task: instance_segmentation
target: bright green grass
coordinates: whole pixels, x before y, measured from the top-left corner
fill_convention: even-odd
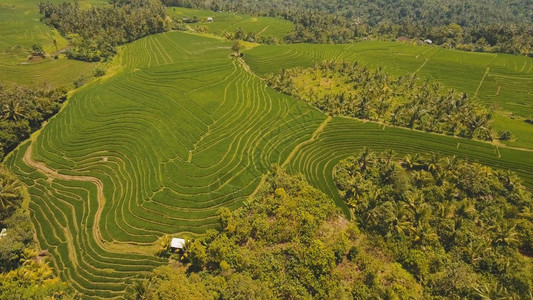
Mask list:
[[[262,45],[245,52],[245,59],[253,71],[262,76],[282,68],[309,67],[322,60],[329,59],[356,61],[372,68],[382,67],[388,72],[394,75],[401,76],[417,72],[420,76],[440,83],[444,86],[462,92],[466,92],[475,99],[480,101],[492,107],[497,111],[506,111],[525,118],[531,118],[533,114],[533,96],[531,86],[533,86],[533,58],[503,54],[465,52],[426,46],[418,46],[393,42],[370,41],[346,45],[311,45],[307,44],[287,45]],[[533,149],[531,138],[533,130],[517,130],[516,134],[521,146]],[[496,130],[512,130],[503,122],[495,122]],[[511,142],[507,145],[516,145]]]
[[[525,117],[533,113],[533,97],[531,87],[533,83],[533,58],[501,54],[464,52],[427,46],[418,46],[393,42],[371,41],[345,45],[311,45],[307,44],[285,45],[262,45],[245,52],[245,59],[254,71],[262,75],[284,68],[290,68],[300,66],[307,67],[320,60],[329,59],[357,61],[372,68],[383,67],[386,71],[396,75],[404,75],[417,72],[423,77],[432,79],[448,87],[474,95],[484,102]],[[487,66],[490,67],[486,76]]]
[[[374,151],[395,150],[399,159],[404,155],[417,153],[428,154],[432,152],[444,155],[454,155],[472,162],[477,162],[499,168],[515,171],[529,188],[533,188],[533,152],[529,152],[504,148],[499,148],[490,144],[469,140],[391,127],[384,127],[374,123],[358,121],[350,118],[334,118],[319,135],[316,140],[299,149],[288,168],[295,173],[303,173],[312,184],[326,192],[341,207],[347,212],[346,206],[339,196],[333,181],[332,172],[335,165],[341,160],[349,156],[354,155],[364,147],[368,147]]]
[[[533,188],[533,153],[494,147],[485,143],[395,128],[382,129],[377,124],[334,117],[313,140],[313,135],[327,117],[305,103],[271,90],[237,60],[230,58],[231,42],[179,32],[172,32],[144,38],[125,46],[115,61],[122,69],[112,77],[96,81],[78,90],[61,112],[49,122],[34,140],[25,143],[6,158],[6,164],[27,185],[32,198],[30,208],[40,245],[52,254],[52,263],[61,276],[88,299],[121,298],[128,283],[167,261],[157,259],[147,250],[164,234],[190,236],[216,226],[216,211],[222,207],[237,208],[254,191],[272,164],[286,164],[292,172],[302,172],[311,182],[334,198],[340,207],[344,207],[336,192],[331,173],[334,165],[341,159],[354,154],[365,145],[377,151],[392,148],[401,154],[434,151],[516,171],[529,187]],[[55,175],[50,177],[27,164],[23,158],[31,143],[31,159],[42,163],[60,174],[74,176],[68,180]],[[314,57],[326,57],[329,45],[315,47],[308,45]],[[98,203],[98,185],[80,177],[97,179],[102,183],[105,202]],[[372,60],[359,53],[358,59]],[[395,68],[399,73],[403,67],[399,63]]]
[[[505,128],[510,131],[517,136],[517,139],[513,141],[508,141],[504,144],[514,147],[525,148],[530,148],[533,143],[533,124],[527,123],[524,119],[520,118],[511,118],[505,115],[494,115],[494,127],[499,128]]]
[[[76,61],[70,61],[63,57],[57,60],[49,58],[42,60],[28,61],[28,57],[31,53],[31,48],[33,44],[41,45],[47,54],[53,54],[67,46],[66,40],[54,29],[47,26],[39,20],[38,1],[28,0],[11,0],[0,2],[0,82],[10,82],[28,84],[32,82],[41,82],[46,81],[58,86],[70,86],[73,80],[83,74],[90,73],[94,64]],[[102,6],[106,1],[98,0],[89,1],[81,1],[81,5],[88,7],[93,4]],[[57,49],[53,42],[54,38],[57,42]],[[51,2],[64,2],[59,0],[55,0]]]
[[[195,16],[199,18],[201,22],[189,25],[193,27],[197,25],[206,26],[210,33],[221,34],[225,32],[235,33],[240,27],[245,34],[252,32],[256,34],[256,37],[267,37],[271,36],[280,40],[286,35],[293,30],[294,26],[292,22],[278,18],[264,17],[256,17],[224,12],[215,12],[202,10],[182,8],[175,7],[167,8],[167,13],[174,19],[191,18]],[[207,17],[213,17],[213,22],[207,22]]]
[[[70,282],[75,289],[90,297],[119,297],[126,287],[127,281],[162,262],[153,257],[108,251],[96,242],[92,231],[96,221],[105,242],[126,242],[145,246],[156,242],[160,236],[179,232],[200,233],[216,225],[216,212],[221,207],[236,208],[256,189],[261,177],[272,164],[282,164],[297,144],[310,138],[312,133],[326,117],[305,104],[269,89],[257,78],[246,71],[239,62],[230,58],[231,43],[184,33],[174,32],[145,38],[126,46],[121,56],[124,72],[104,81],[98,81],[79,90],[71,99],[63,111],[50,121],[33,144],[32,158],[63,174],[96,177],[103,183],[106,202],[99,220],[94,218],[98,207],[96,186],[90,182],[50,180],[24,163],[22,158],[28,145],[22,146],[9,157],[6,164],[30,185],[32,217],[42,246],[50,250],[62,278]],[[145,263],[121,263],[135,256]],[[67,249],[76,249],[73,255]]]

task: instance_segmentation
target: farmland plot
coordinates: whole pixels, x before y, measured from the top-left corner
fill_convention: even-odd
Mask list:
[[[116,59],[117,71],[76,91],[62,111],[29,141],[17,148],[6,160],[7,166],[25,182],[31,195],[30,209],[41,248],[49,250],[60,276],[88,298],[121,298],[128,283],[167,261],[154,257],[158,238],[165,234],[193,236],[217,225],[216,212],[221,207],[237,208],[254,192],[272,164],[285,166],[293,173],[302,172],[311,183],[324,191],[343,207],[332,179],[332,167],[340,160],[367,146],[375,150],[394,149],[398,154],[439,152],[518,172],[528,186],[533,187],[533,152],[501,148],[485,143],[396,128],[345,118],[331,118],[302,102],[269,89],[252,71],[265,72],[284,65],[311,64],[313,60],[349,56],[380,65],[384,62],[364,55],[364,50],[350,52],[324,45],[278,46],[272,49],[272,57],[266,59],[266,54],[256,55],[264,46],[249,51],[251,70],[243,60],[230,57],[231,42],[177,32],[171,32],[144,38],[125,46]],[[420,70],[422,63],[415,55],[431,55],[432,47],[425,54],[407,55],[389,68],[394,72]],[[368,44],[362,43],[369,53],[376,51]],[[391,51],[385,42],[382,51]]]

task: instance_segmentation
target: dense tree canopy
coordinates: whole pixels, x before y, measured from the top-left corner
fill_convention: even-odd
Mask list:
[[[325,61],[309,69],[298,69],[282,70],[276,74],[272,74],[267,77],[267,83],[274,88],[308,102],[327,113],[347,116],[376,121],[399,126],[463,137],[490,140],[497,137],[490,126],[491,114],[490,110],[473,102],[463,93],[458,93],[452,90],[444,90],[440,85],[419,79],[416,74],[399,77],[389,76],[380,68],[373,71],[356,63],[346,62]]]
[[[113,1],[113,7],[93,7],[87,10],[82,10],[77,2],[69,3],[65,2],[57,5],[50,2],[40,4],[40,12],[44,22],[58,29],[69,41],[68,57],[75,59],[87,61],[96,61],[108,59],[116,53],[116,46],[135,40],[148,35],[163,32],[171,28],[172,22],[165,12],[164,6],[159,1],[153,0],[133,0],[129,1]]]
[[[232,11],[249,14],[281,17],[295,22],[295,31],[285,37],[285,41],[291,43],[299,42],[320,43],[345,43],[371,37],[386,39],[395,39],[400,36],[421,40],[428,38],[433,39],[434,43],[447,47],[473,51],[489,51],[531,55],[533,50],[533,19],[529,13],[533,8],[531,1],[523,0],[498,1],[492,0],[445,0],[431,1],[417,0],[413,1],[381,0],[377,1],[363,0],[310,1],[304,0],[283,1],[279,0],[269,1],[247,0],[162,0],[165,5],[210,9],[216,11]]]
[[[198,299],[277,299],[344,298],[367,299],[371,297],[382,297],[419,298],[422,292],[421,287],[410,274],[397,263],[391,263],[388,254],[378,250],[358,231],[357,227],[342,216],[332,201],[321,192],[311,187],[300,177],[289,176],[282,170],[274,169],[259,193],[234,212],[224,208],[219,211],[220,230],[210,231],[188,244],[181,258],[185,265],[172,267],[167,266],[156,269],[147,281],[131,286],[132,298],[143,299],[175,299],[176,295]]]
[[[7,153],[16,147],[22,141],[29,137],[31,133],[40,128],[41,124],[46,120],[59,111],[61,105],[66,99],[66,90],[62,89],[57,89],[48,84],[38,84],[30,86],[20,85],[16,85],[4,86],[0,84],[0,160]]]
[[[383,239],[383,247],[393,252],[395,259],[413,274],[431,297],[470,298],[474,297],[527,299],[533,289],[533,263],[531,258],[533,254],[533,198],[514,174],[508,171],[495,170],[485,166],[460,160],[454,157],[440,157],[436,155],[422,156],[407,156],[399,161],[392,152],[376,153],[366,149],[357,156],[341,161],[334,170],[334,178],[342,196],[354,212],[357,225],[366,233]]]

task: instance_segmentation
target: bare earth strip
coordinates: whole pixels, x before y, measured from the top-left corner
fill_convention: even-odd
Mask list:
[[[324,129],[327,125],[332,119],[333,118],[329,115],[320,126],[313,133],[310,139],[303,142],[297,145],[289,155],[285,161],[282,165],[283,168],[286,167],[291,160],[302,147],[315,141],[317,137]]]
[[[157,247],[157,244],[149,245],[143,245],[132,243],[112,241],[112,242],[104,240],[101,235],[99,224],[101,216],[106,200],[104,193],[104,187],[102,181],[95,177],[87,176],[59,174],[56,170],[52,169],[42,162],[36,161],[31,157],[33,142],[38,135],[32,136],[32,142],[28,147],[23,157],[23,160],[27,165],[40,171],[50,178],[71,181],[78,181],[89,182],[95,185],[97,189],[97,195],[98,207],[94,217],[93,234],[95,240],[101,248],[109,252],[120,253],[128,253],[146,255],[153,255]],[[69,239],[69,247],[74,254],[74,246],[72,243],[72,239]]]

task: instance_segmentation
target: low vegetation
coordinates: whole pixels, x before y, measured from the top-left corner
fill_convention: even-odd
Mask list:
[[[444,89],[438,84],[420,79],[416,74],[399,77],[395,77],[386,73],[380,68],[373,71],[356,63],[346,62],[325,61],[309,69],[297,68],[278,72],[267,77],[267,82],[271,87],[310,103],[324,112],[334,115],[341,115],[376,121],[409,128],[458,136],[486,140],[492,140],[495,135],[490,124],[491,114],[490,110],[472,102],[466,94]]]
[[[1,110],[0,119],[0,160],[6,154],[17,146],[21,142],[28,138],[30,134],[40,128],[41,124],[59,111],[61,105],[66,99],[66,89],[56,89],[48,84],[36,84],[31,86],[19,85],[14,85],[4,86],[0,84],[0,106]]]
[[[364,233],[380,238],[383,248],[393,253],[394,259],[412,274],[430,297],[463,298],[502,298],[525,299],[530,297],[533,286],[533,226],[532,220],[533,198],[512,172],[492,169],[476,163],[471,163],[451,157],[432,155],[425,157],[418,155],[397,159],[392,151],[377,153],[365,149],[359,155],[342,160],[334,169],[334,179],[342,197],[353,210],[356,222]]]
[[[133,0],[131,1],[114,1],[113,7],[96,7],[86,10],[80,8],[79,2],[65,2],[61,4],[55,4],[50,2],[40,3],[39,7],[43,22],[56,28],[60,33],[68,38],[69,46],[67,53],[68,58],[86,61],[94,61],[107,60],[116,54],[116,46],[135,40],[148,35],[162,32],[172,29],[172,20],[166,15],[164,6],[158,0]]]

